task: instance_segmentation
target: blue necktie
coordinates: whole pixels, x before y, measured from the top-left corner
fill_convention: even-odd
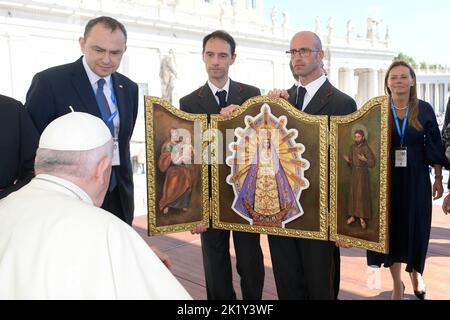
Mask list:
[[[305,98],[306,91],[305,87],[299,86],[298,89],[298,91],[296,105],[299,110],[303,110],[304,96]]]
[[[222,90],[220,91],[216,91],[216,94],[215,94],[219,99],[219,107],[220,109],[226,106],[226,96],[227,92],[226,90]]]
[[[105,82],[104,78],[100,78],[97,82],[97,86],[98,85],[96,94],[99,107],[103,121],[109,120],[111,113],[109,105],[105,95],[103,89]],[[117,179],[114,166],[112,168],[109,189],[111,192],[117,185]],[[110,131],[113,138],[114,138],[114,124],[111,120],[107,125]]]
[[[98,104],[101,112],[101,115],[104,121],[108,120],[110,118],[111,114],[110,108],[108,102],[104,93],[103,89],[105,82],[104,78],[100,78],[97,82],[98,87],[97,88],[97,94],[96,92]],[[112,136],[114,137],[114,125],[113,121],[110,121],[107,125],[109,128]]]

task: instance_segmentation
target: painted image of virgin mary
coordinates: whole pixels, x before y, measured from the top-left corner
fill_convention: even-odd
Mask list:
[[[189,133],[182,136],[180,134],[180,129],[170,128],[170,136],[163,144],[161,148],[161,153],[158,165],[161,172],[165,173],[165,178],[162,197],[159,202],[159,208],[164,214],[168,214],[170,208],[183,212],[187,212],[188,210],[191,192],[196,180],[197,169],[193,162],[194,155]]]
[[[293,191],[289,183],[274,146],[270,139],[268,138],[261,141],[243,184],[240,192],[235,204],[235,209],[241,212],[246,212],[253,220],[253,225],[272,226],[281,227],[281,223],[284,219],[286,215],[296,215],[301,213]]]
[[[284,228],[287,223],[302,216],[304,212],[299,201],[302,190],[309,188],[309,182],[304,176],[304,171],[309,168],[309,161],[301,156],[305,150],[304,145],[295,141],[299,134],[296,129],[288,129],[286,116],[275,117],[271,112],[270,106],[266,104],[261,107],[260,113],[254,117],[246,116],[244,120],[245,128],[235,128],[236,141],[229,144],[228,148],[233,153],[225,160],[231,171],[227,178],[227,183],[232,186],[235,197],[231,208],[239,215],[253,225]]]

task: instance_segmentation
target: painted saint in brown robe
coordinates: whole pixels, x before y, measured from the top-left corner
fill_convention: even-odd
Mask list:
[[[370,220],[372,216],[372,207],[370,187],[369,172],[368,168],[374,167],[375,163],[375,158],[373,153],[366,141],[363,130],[356,130],[354,134],[355,143],[351,147],[348,156],[343,156],[352,170],[350,184],[348,208],[348,215],[347,224],[353,223],[358,218],[363,229],[367,229],[367,220]]]

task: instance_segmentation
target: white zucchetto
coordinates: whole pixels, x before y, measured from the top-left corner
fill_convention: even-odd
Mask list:
[[[49,124],[44,130],[40,138],[39,144],[39,148],[64,151],[85,151],[100,147],[109,141],[112,137],[109,129],[100,118],[87,113],[79,112],[71,112],[56,119]]]

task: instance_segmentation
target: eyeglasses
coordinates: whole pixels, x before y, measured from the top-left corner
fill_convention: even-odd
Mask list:
[[[319,49],[303,48],[299,48],[297,49],[293,49],[286,51],[286,53],[292,55],[290,56],[295,56],[296,52],[297,53],[301,54],[299,55],[305,57],[309,57],[311,54],[311,52],[317,52],[321,51]]]

